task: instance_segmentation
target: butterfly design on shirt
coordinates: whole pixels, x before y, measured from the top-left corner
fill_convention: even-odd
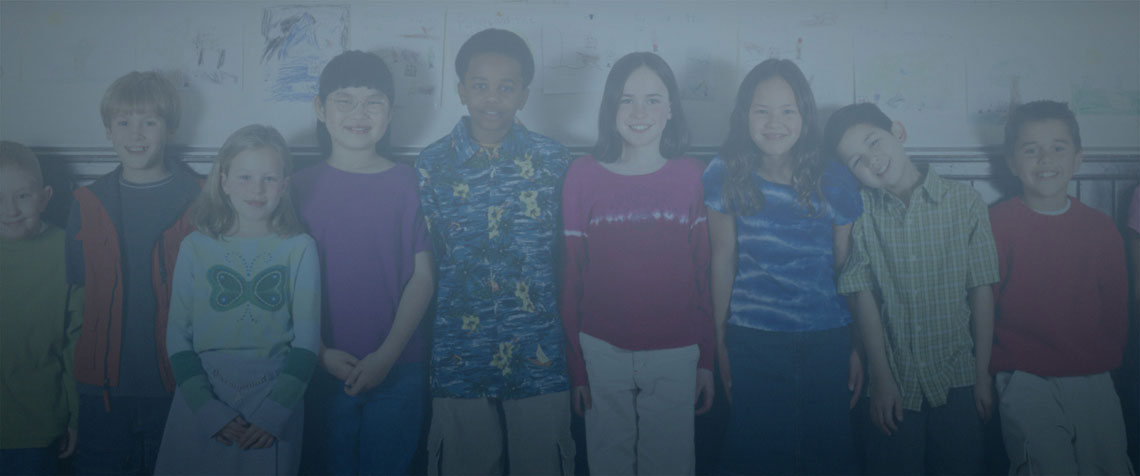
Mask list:
[[[250,305],[271,312],[281,309],[287,300],[288,267],[281,265],[277,265],[264,269],[250,280],[246,280],[240,273],[226,266],[216,265],[207,270],[207,279],[211,285],[210,306],[217,311],[228,311],[244,304],[248,305],[244,316],[253,320]]]

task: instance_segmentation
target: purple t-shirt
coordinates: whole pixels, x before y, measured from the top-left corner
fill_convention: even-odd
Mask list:
[[[417,189],[418,175],[412,167],[400,164],[380,173],[359,174],[342,171],[323,162],[296,173],[292,179],[298,210],[319,248],[323,280],[323,306],[322,335],[326,346],[345,351],[360,359],[377,349],[390,332],[401,295],[414,270],[414,254],[429,249],[427,230],[420,208]],[[424,345],[421,330],[416,330],[397,363],[422,361]]]

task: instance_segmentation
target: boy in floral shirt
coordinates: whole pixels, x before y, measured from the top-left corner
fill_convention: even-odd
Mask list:
[[[428,445],[430,474],[501,474],[501,432],[506,431],[510,471],[515,474],[573,474],[574,446],[570,431],[570,400],[553,264],[557,228],[559,185],[570,160],[567,148],[514,122],[515,113],[525,105],[534,71],[533,55],[520,36],[504,30],[490,29],[474,34],[457,52],[458,93],[470,116],[462,118],[451,133],[425,149],[418,158],[421,203],[433,239],[439,270],[430,382],[434,402]],[[500,410],[506,429],[500,424]]]

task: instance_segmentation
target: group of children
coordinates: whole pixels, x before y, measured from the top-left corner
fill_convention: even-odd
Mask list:
[[[164,153],[179,120],[178,92],[156,73],[131,73],[112,84],[101,103],[102,118],[121,167],[77,191],[65,231],[38,219],[51,195],[32,152],[12,142],[0,145],[0,262],[4,266],[1,468],[4,472],[50,474],[54,459],[72,454],[77,474],[408,473],[419,442],[430,389],[427,471],[437,474],[575,474],[571,412],[584,416],[589,471],[594,474],[691,474],[695,471],[694,421],[722,390],[731,405],[718,472],[726,474],[848,474],[860,471],[849,410],[867,397],[866,471],[873,474],[982,473],[982,422],[999,408],[1012,473],[1129,474],[1120,406],[1108,372],[1119,365],[1127,329],[1127,279],[1123,243],[1111,220],[1065,193],[1082,157],[1078,125],[1066,105],[1042,100],[1016,108],[1006,128],[1006,157],[1024,192],[988,210],[977,191],[911,162],[903,148],[907,130],[869,103],[843,107],[820,129],[810,84],[794,62],[770,59],[754,67],[740,84],[723,149],[708,165],[684,154],[689,137],[674,73],[655,53],[629,53],[614,64],[604,86],[594,151],[573,161],[567,148],[517,122],[536,68],[529,48],[515,33],[491,28],[473,35],[457,53],[458,94],[469,113],[444,137],[423,150],[413,167],[393,161],[388,145],[395,93],[391,72],[377,56],[351,50],[332,59],[321,74],[314,108],[323,162],[294,173],[287,144],[271,126],[248,125],[228,137],[204,183]],[[431,341],[419,324],[431,306]]]

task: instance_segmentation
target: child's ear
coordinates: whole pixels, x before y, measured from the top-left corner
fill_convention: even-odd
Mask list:
[[[892,121],[891,131],[892,135],[901,143],[905,143],[907,137],[907,133],[905,128],[901,122],[897,121]]]
[[[105,128],[106,132],[106,137],[108,141],[113,141],[112,136],[112,132],[110,127],[107,127]]]
[[[529,96],[529,88],[524,88],[522,91],[522,96],[519,104],[517,110],[520,111],[524,108]]]
[[[313,102],[314,111],[317,118],[320,122],[325,122],[325,117],[324,108],[319,96],[319,95],[314,97]]]
[[[45,185],[43,188],[40,199],[40,203],[38,205],[38,209],[42,212],[47,206],[53,194],[53,188],[49,185]]]

